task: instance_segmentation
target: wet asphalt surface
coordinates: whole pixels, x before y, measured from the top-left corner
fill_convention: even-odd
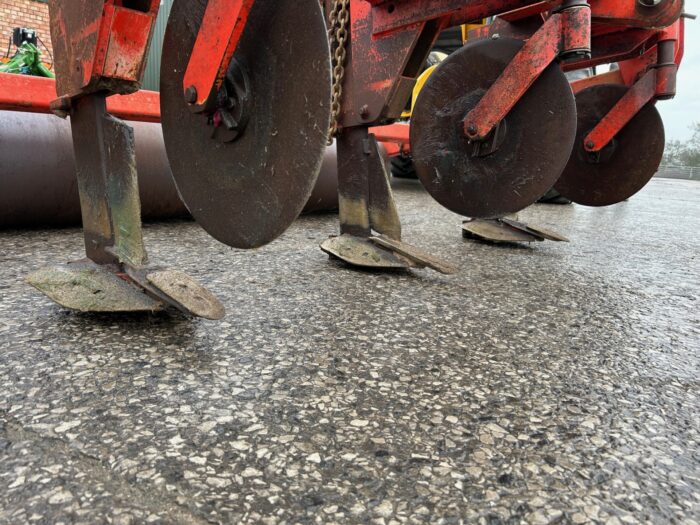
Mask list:
[[[537,205],[519,217],[557,230],[573,239],[570,244],[544,243],[529,247],[495,247],[461,239],[459,218],[439,207],[414,184],[402,183],[396,191],[407,240],[461,267],[459,275],[447,277],[427,271],[388,274],[349,270],[329,260],[316,246],[337,228],[335,216],[302,217],[282,239],[259,251],[241,252],[219,245],[191,222],[148,225],[145,238],[152,261],[189,272],[217,292],[230,312],[224,322],[193,321],[179,315],[109,316],[82,315],[63,311],[22,282],[24,275],[42,265],[82,257],[79,230],[0,233],[0,523],[488,523],[700,523],[700,375],[700,183],[657,180],[631,201],[606,209]]]

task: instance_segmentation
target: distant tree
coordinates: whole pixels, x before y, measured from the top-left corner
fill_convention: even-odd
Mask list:
[[[700,167],[700,122],[695,122],[690,127],[693,133],[689,140],[684,141],[676,140],[671,140],[667,143],[663,161],[663,165],[677,166]]]

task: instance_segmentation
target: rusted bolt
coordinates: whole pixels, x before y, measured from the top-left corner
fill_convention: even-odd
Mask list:
[[[50,106],[51,110],[56,111],[70,111],[72,104],[70,97],[66,96],[63,96],[59,98],[50,102]]]
[[[50,102],[50,108],[53,113],[58,116],[62,118],[66,118],[70,113],[72,106],[72,99],[68,96],[64,96]]]
[[[369,117],[370,110],[368,105],[363,105],[361,109],[360,110],[360,114],[361,118],[366,119]]]
[[[190,86],[186,88],[185,93],[185,99],[188,104],[193,104],[197,102],[198,95],[197,90],[194,86]]]
[[[478,131],[478,129],[476,125],[474,124],[469,124],[468,128],[467,129],[468,134],[472,135],[476,135]]]

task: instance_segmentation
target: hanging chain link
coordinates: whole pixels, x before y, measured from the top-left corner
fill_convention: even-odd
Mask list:
[[[347,45],[349,38],[348,27],[350,19],[349,6],[351,0],[333,0],[330,15],[329,39],[332,56],[332,91],[331,114],[331,123],[328,135],[328,144],[332,144],[334,138],[338,133],[339,119],[341,112],[341,106],[343,90],[343,82],[345,74],[345,65],[347,53]]]

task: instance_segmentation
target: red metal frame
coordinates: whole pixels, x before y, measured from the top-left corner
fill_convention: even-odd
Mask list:
[[[624,79],[619,69],[581,79],[571,82],[572,91],[576,94],[583,90],[595,85],[612,84],[625,84]]]
[[[0,73],[0,110],[42,113],[51,113],[51,104],[56,98],[56,83],[53,79],[4,73]],[[115,95],[107,99],[107,109],[111,114],[129,121],[160,122],[160,102],[159,93],[142,90],[129,95]]]
[[[642,6],[636,1],[604,0],[595,0],[592,5],[595,21],[605,24],[614,24],[632,28],[633,27],[652,29],[662,29],[668,27],[680,18],[683,8],[683,0],[665,0],[655,7],[648,7]]]
[[[383,144],[389,157],[397,156],[401,154],[410,154],[410,125],[407,123],[395,123],[389,125],[369,128],[369,133],[375,136],[377,140]]]
[[[464,120],[464,134],[472,140],[484,140],[498,123],[502,121],[547,67],[551,65],[558,56],[569,51],[577,51],[590,52],[591,10],[587,7],[576,7],[553,14],[528,41],[482,98],[477,105]]]
[[[547,11],[553,7],[561,4],[563,0],[554,0],[547,2],[541,2],[530,0],[429,0],[361,0],[372,5],[371,17],[372,23],[372,32],[376,36],[388,33],[394,33],[410,26],[432,20],[440,20],[441,26],[446,27],[454,26],[493,16],[510,11],[526,8],[539,12]]]
[[[56,82],[52,79],[23,75],[0,73],[0,111],[15,111],[50,114],[51,110],[50,104],[56,97]],[[160,105],[160,93],[151,91],[143,90],[129,95],[115,95],[107,99],[107,109],[110,114],[128,121],[152,122],[157,123],[161,122]],[[408,123],[395,123],[389,125],[370,128],[370,133],[376,136],[377,140],[383,143],[389,156],[393,156],[410,153],[410,127]]]
[[[593,58],[568,62],[561,65],[567,71],[613,62],[619,62],[619,69],[572,82],[572,90],[576,93],[591,86],[601,84],[619,84],[629,86],[631,90],[585,139],[585,148],[593,153],[605,147],[620,130],[648,103],[654,100],[672,97],[675,93],[675,75],[684,53],[684,22],[682,17],[666,29],[630,29],[620,26],[613,26],[614,32],[607,26],[595,24],[591,30],[599,37],[594,38]],[[384,142],[390,155],[410,152],[410,146],[405,143],[405,136],[409,128],[406,123],[370,128],[380,141]],[[674,47],[672,55],[674,61],[659,65],[659,45],[669,45],[663,42],[672,42]],[[489,32],[506,30],[508,35],[518,31],[525,34],[521,28],[510,28],[506,25],[497,24],[495,28],[486,28],[478,34],[487,37]],[[502,105],[500,98],[483,104],[487,110],[498,111]],[[546,49],[547,44],[541,44],[534,35],[528,40],[531,47],[537,49]],[[503,85],[495,93],[510,93],[517,88]],[[522,10],[507,15],[509,20],[519,20],[518,15],[527,10]],[[533,6],[528,12],[539,16],[539,6]],[[538,67],[524,60],[523,68]],[[491,122],[498,123],[498,117],[487,117]],[[556,35],[552,31],[549,38],[554,39]],[[529,59],[536,60],[537,56],[531,55]],[[478,36],[472,32],[471,37]],[[549,53],[553,52],[550,46]]]
[[[92,76],[131,81],[140,81],[145,65],[145,52],[150,40],[151,30],[157,16],[160,4],[160,0],[153,0],[150,12],[146,13],[123,7],[117,4],[112,5],[106,4],[100,36],[98,51],[93,67]]]
[[[562,67],[566,71],[578,70],[616,62],[622,62],[642,57],[646,54],[648,59],[654,58],[649,54],[655,51],[655,46],[661,33],[657,30],[643,29],[631,29],[619,28],[617,32],[597,34],[592,37],[592,54],[590,58],[565,63]],[[594,25],[594,30],[598,27]]]
[[[526,7],[542,13],[554,6],[559,6],[563,0],[544,2],[533,0],[350,0],[350,40],[343,93],[343,105],[340,119],[340,129],[381,123],[399,118],[411,93],[422,66],[441,30],[448,27]],[[328,12],[330,0],[324,0]]]
[[[656,70],[650,70],[635,84],[613,108],[584,139],[584,148],[590,152],[597,152],[603,149],[629,122],[644,106],[656,97]]]
[[[589,32],[585,31],[588,21],[580,16],[586,10],[572,9],[547,16],[548,11],[561,5],[561,1],[495,0],[474,1],[462,0],[351,0],[353,41],[369,38],[368,54],[378,66],[394,63],[391,67],[373,67],[369,81],[357,93],[351,85],[344,117],[345,126],[380,120],[382,116],[391,118],[398,104],[380,107],[376,104],[353,107],[360,94],[368,89],[375,93],[377,102],[396,97],[399,101],[414,81],[409,72],[412,53],[421,45],[429,49],[422,40],[434,38],[442,27],[505,12],[498,20],[508,24],[538,16],[543,24],[465,120],[465,131],[470,138],[483,138],[508,113],[538,76],[564,50],[585,46]],[[669,77],[659,78],[659,69],[649,69],[656,61],[656,42],[665,39],[679,41],[676,66],[682,57],[683,25],[681,21],[664,31],[652,29],[679,19],[682,8],[681,0],[669,0],[657,8],[640,9],[632,2],[598,0],[592,4],[594,57],[565,64],[565,69],[573,69],[620,60],[620,71],[574,83],[574,91],[596,83],[622,81],[633,88],[587,140],[598,148],[645,104],[665,91],[668,97]],[[99,78],[105,77],[137,82],[142,72],[144,53],[160,0],[151,0],[147,13],[124,7],[123,0],[106,0],[97,27],[96,53],[81,63],[80,88],[87,89]],[[218,90],[243,31],[254,0],[209,0],[202,24],[185,76],[183,89],[193,86],[198,96],[192,106],[203,108],[212,92]],[[0,109],[49,112],[49,101],[56,96],[56,87],[52,80],[13,75],[0,75]],[[159,121],[158,94],[144,91],[127,97],[111,97],[108,101],[109,112],[129,120]],[[408,145],[404,133],[408,126],[401,125],[398,139],[388,134],[399,128],[377,128],[379,140]],[[503,24],[490,29],[503,33]],[[403,62],[390,54],[404,56]]]
[[[658,33],[658,44],[641,57],[620,64],[620,78],[625,85],[629,85],[630,89],[622,98],[584,139],[584,148],[589,152],[600,152],[627,125],[642,108],[652,101],[671,98],[675,95],[677,71],[684,55],[684,20],[680,19],[668,28]]]
[[[185,98],[195,111],[203,111],[211,97],[220,89],[247,22],[247,20],[255,0],[209,0],[199,32],[183,80],[183,88]]]
[[[628,86],[639,80],[613,110],[585,140],[585,148],[590,151],[600,151],[629,122],[644,105],[657,98],[669,98],[675,94],[675,74],[683,52],[682,46],[684,26],[681,18],[683,3],[679,0],[671,0],[651,9],[632,2],[614,2],[601,0],[593,3],[591,15],[596,24],[589,31],[594,37],[591,45],[593,52],[590,58],[569,61],[563,69],[573,70],[611,62],[622,61],[621,70],[613,79],[611,74],[604,80],[626,79]],[[544,69],[562,52],[556,47],[572,33],[576,39],[585,21],[571,20],[564,22],[558,19],[565,12],[552,14],[532,36],[527,35],[530,26],[522,21],[543,19],[536,5],[506,14],[490,27],[479,32],[478,36],[484,37],[497,34],[527,39],[527,43],[464,121],[464,134],[472,140],[483,140],[514,106]],[[668,41],[680,43],[674,56],[675,63],[656,68],[659,44]],[[597,83],[601,83],[601,79],[586,79],[585,84],[574,85],[574,90]],[[568,33],[561,35],[557,30],[564,32],[568,28]]]
[[[153,28],[160,6],[160,0],[148,0],[136,8],[136,3],[123,0],[106,0],[99,2],[92,0],[53,0],[50,10],[52,37],[57,43],[54,50],[59,96],[71,98],[109,89],[109,85],[119,85],[120,92],[132,92],[138,89],[145,66],[145,59]]]
[[[125,120],[132,121],[153,122],[160,123],[161,118],[160,109],[160,94],[157,92],[143,90],[129,95],[115,95],[107,99],[107,109],[109,113]]]
[[[655,7],[645,7],[635,1],[625,0],[589,0],[592,12],[592,19],[596,26],[593,31],[594,35],[613,32],[631,28],[658,29],[663,29],[670,26],[679,19],[683,11],[683,0],[666,0]],[[555,10],[563,2],[559,1],[550,0],[542,1],[530,6],[517,9],[498,15],[498,21],[512,23],[528,19],[539,14]]]

